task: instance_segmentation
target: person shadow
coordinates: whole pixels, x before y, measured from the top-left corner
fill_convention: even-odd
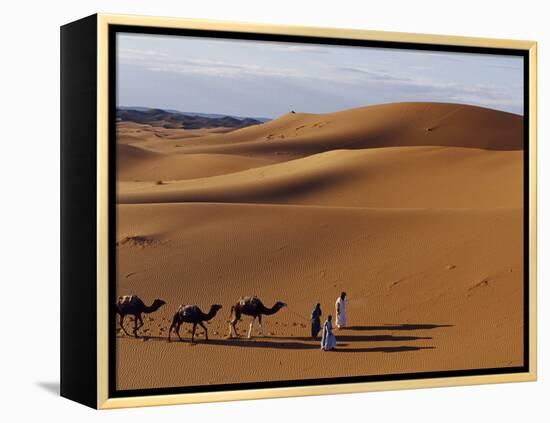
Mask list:
[[[387,330],[396,331],[423,330],[428,330],[440,328],[444,328],[453,327],[453,325],[447,324],[410,324],[407,323],[403,324],[399,324],[377,325],[358,325],[346,326],[339,330],[371,331],[383,331]]]
[[[367,352],[381,352],[388,353],[409,352],[423,350],[436,349],[432,346],[411,346],[403,345],[397,346],[377,347],[355,348],[338,348],[341,347],[337,343],[336,352],[350,353]]]

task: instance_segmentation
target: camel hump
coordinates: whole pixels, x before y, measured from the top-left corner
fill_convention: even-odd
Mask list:
[[[239,301],[240,305],[243,306],[248,306],[246,305],[253,306],[258,306],[262,303],[261,302],[257,296],[247,296],[245,297],[241,297],[241,299]]]
[[[117,301],[118,305],[126,305],[134,302],[138,300],[139,299],[137,295],[131,294],[133,295],[125,295],[119,296]]]
[[[198,306],[194,305],[181,305],[178,309],[178,313],[182,316],[187,316],[191,315],[196,314],[199,310]]]

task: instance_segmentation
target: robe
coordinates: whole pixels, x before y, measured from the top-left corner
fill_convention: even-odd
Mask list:
[[[321,342],[321,349],[325,351],[333,350],[336,346],[336,339],[332,331],[332,325],[330,321],[326,320],[324,324],[322,337]]]
[[[312,338],[316,338],[318,334],[321,329],[321,324],[320,317],[322,314],[321,308],[316,306],[313,310],[311,314],[311,334]]]
[[[344,300],[340,297],[338,297],[338,298],[335,305],[336,311],[336,324],[338,328],[343,328],[346,324],[346,317],[345,300]],[[338,312],[338,307],[340,310],[340,312]]]

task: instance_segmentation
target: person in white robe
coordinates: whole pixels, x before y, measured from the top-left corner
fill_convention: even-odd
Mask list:
[[[334,350],[336,347],[336,338],[332,330],[332,316],[328,314],[326,322],[324,322],[321,343],[321,350],[326,351]]]
[[[340,329],[346,326],[346,306],[345,302],[346,294],[345,292],[342,292],[340,296],[338,298],[335,304],[336,312],[336,324],[339,330]]]

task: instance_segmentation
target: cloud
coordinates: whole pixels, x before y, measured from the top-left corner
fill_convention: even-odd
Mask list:
[[[155,60],[167,58],[169,54],[161,52],[150,50],[146,50],[126,48],[118,48],[117,53],[117,57],[120,61],[125,62],[133,62],[147,60]]]
[[[364,84],[381,87],[391,93],[398,93],[404,95],[422,95],[427,98],[438,99],[442,101],[472,104],[488,107],[513,109],[521,113],[523,109],[523,86],[515,84],[505,91],[501,87],[487,84],[471,84],[443,81],[420,77],[405,77],[385,71],[378,71],[365,68],[353,67],[337,67],[337,72],[353,76],[341,78],[342,83],[346,78],[349,83]]]
[[[416,55],[414,56],[420,57],[425,56],[431,58],[439,59],[439,60],[457,63],[462,62],[468,57],[467,54],[463,54],[449,53],[429,51],[416,50],[405,51]]]
[[[299,69],[278,67],[276,68],[262,66],[255,64],[230,62],[206,59],[169,57],[171,56],[159,52],[124,49],[120,49],[118,57],[121,64],[129,64],[139,66],[150,71],[157,72],[169,72],[185,74],[197,74],[233,78],[241,78],[249,76],[266,77],[308,77],[307,73]]]
[[[380,81],[406,81],[408,79],[393,75],[386,71],[381,71],[363,68],[355,67],[337,67],[336,70],[348,73],[356,74],[371,80]]]
[[[510,64],[506,64],[502,63],[500,64],[492,63],[491,63],[486,65],[487,67],[496,69],[500,69],[517,71],[521,71],[523,68],[523,63]]]
[[[169,72],[185,74],[197,74],[240,79],[248,77],[272,77],[295,78],[303,78],[309,76],[299,70],[288,68],[275,68],[277,69],[250,64],[239,64],[216,61],[212,61],[195,59],[189,59],[177,62],[167,63],[161,63],[143,66],[148,70],[155,72]]]
[[[312,45],[291,45],[279,44],[274,46],[276,50],[289,52],[296,53],[306,53],[323,54],[327,54],[331,51],[325,47],[318,46]]]

